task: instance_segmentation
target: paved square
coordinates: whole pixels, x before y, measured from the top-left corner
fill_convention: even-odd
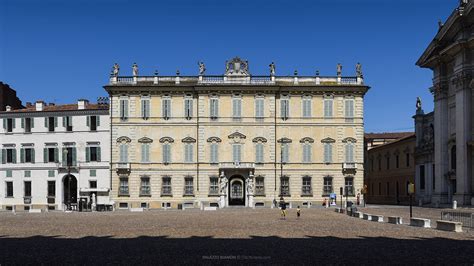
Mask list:
[[[212,263],[301,263],[305,264],[324,263],[364,264],[383,263],[429,263],[474,264],[474,233],[470,231],[459,233],[444,232],[433,229],[414,228],[407,225],[396,225],[372,222],[335,213],[333,209],[302,209],[302,218],[296,219],[296,209],[290,209],[286,220],[280,220],[278,209],[247,209],[240,208],[214,211],[187,210],[183,211],[146,211],[142,213],[121,212],[101,213],[66,213],[56,212],[36,214],[20,213],[16,215],[9,213],[0,213],[0,265],[29,263],[60,264],[123,264],[180,263],[205,264]],[[408,211],[405,207],[390,209],[369,209],[372,214],[389,214],[392,209],[396,212]],[[439,212],[439,210],[414,208],[420,215]]]

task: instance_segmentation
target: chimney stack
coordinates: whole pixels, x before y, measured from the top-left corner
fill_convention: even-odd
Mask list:
[[[86,109],[86,108],[89,103],[89,101],[85,99],[79,99],[78,102],[78,109],[81,110]]]
[[[45,104],[43,101],[39,100],[40,101],[36,101],[35,105],[36,107],[36,111],[43,111]]]
[[[11,106],[7,105],[6,107],[6,111],[9,112],[11,111]]]

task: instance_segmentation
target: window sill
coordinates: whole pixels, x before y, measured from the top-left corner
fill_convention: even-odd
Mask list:
[[[184,194],[183,197],[195,197],[195,195],[193,194]]]
[[[208,194],[208,197],[219,197],[219,194],[214,193],[212,194]]]
[[[171,194],[161,194],[160,197],[173,197],[173,195]]]
[[[313,194],[302,194],[301,197],[313,197]]]
[[[118,197],[130,197],[130,195],[128,194],[118,194]]]
[[[14,198],[14,196],[7,196],[4,198]]]
[[[153,195],[149,194],[140,194],[139,197],[150,197]]]
[[[264,197],[267,195],[263,194],[256,194],[253,196],[258,197]]]
[[[279,194],[278,197],[291,197],[291,194],[285,195]]]

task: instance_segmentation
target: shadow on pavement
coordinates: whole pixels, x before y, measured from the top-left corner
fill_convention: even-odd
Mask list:
[[[124,264],[132,265],[139,264],[193,264],[236,263],[281,264],[294,263],[314,264],[318,263],[339,264],[412,264],[416,263],[431,264],[474,264],[474,240],[457,240],[442,238],[400,239],[380,237],[368,238],[348,239],[329,237],[287,238],[254,236],[249,239],[215,239],[211,237],[169,238],[164,236],[156,237],[143,236],[136,238],[113,238],[112,236],[100,237],[69,238],[38,236],[23,238],[11,238],[7,236],[0,236],[0,265],[23,264]]]

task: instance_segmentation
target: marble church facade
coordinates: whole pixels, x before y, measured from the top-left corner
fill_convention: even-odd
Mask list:
[[[104,86],[110,97],[111,131],[111,162],[112,196],[117,208],[186,208],[242,206],[253,207],[270,207],[275,199],[282,197],[293,206],[319,204],[333,192],[339,196],[339,187],[346,188],[349,200],[354,200],[363,185],[363,124],[364,96],[369,87],[364,84],[360,65],[357,65],[356,76],[342,77],[342,67],[338,64],[336,76],[297,76],[275,76],[275,64],[270,64],[270,74],[266,76],[254,76],[250,74],[247,61],[235,58],[226,62],[225,74],[217,76],[207,75],[204,64],[200,63],[198,76],[181,76],[178,71],[175,76],[139,76],[138,66],[134,63],[132,76],[120,76],[118,64],[114,66],[108,85]]]
[[[433,137],[434,182],[427,181],[430,191],[423,192],[423,201],[435,204],[449,203],[455,200],[462,205],[473,205],[474,177],[474,132],[473,128],[474,122],[474,108],[472,104],[474,100],[473,63],[473,50],[474,46],[473,29],[474,15],[473,11],[474,5],[473,1],[462,0],[459,5],[452,13],[444,24],[440,23],[438,32],[417,62],[418,67],[433,69],[433,85],[430,89],[434,96]],[[423,113],[420,105],[415,116],[417,132],[423,128]],[[419,148],[429,148],[428,143],[423,143],[417,140]],[[417,134],[417,138],[422,134],[421,130]],[[424,155],[427,162],[431,159]],[[430,136],[425,139],[429,140]]]

